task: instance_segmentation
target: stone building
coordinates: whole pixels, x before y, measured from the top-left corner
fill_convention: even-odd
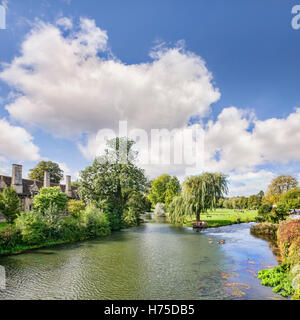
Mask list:
[[[9,186],[13,187],[16,191],[19,197],[22,210],[27,211],[31,210],[34,197],[38,194],[40,189],[43,187],[52,187],[59,186],[62,192],[65,192],[69,199],[78,199],[78,188],[71,185],[71,176],[66,176],[66,185],[50,183],[50,174],[47,172],[44,173],[44,180],[43,182],[35,180],[25,179],[22,178],[22,165],[12,164],[12,177],[0,175],[0,194],[4,188]]]

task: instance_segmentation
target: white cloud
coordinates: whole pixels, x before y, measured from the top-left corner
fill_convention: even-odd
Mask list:
[[[249,172],[243,173],[239,173],[231,172],[228,177],[229,183],[229,196],[248,196],[254,194],[256,194],[262,190],[265,191],[273,179],[276,175],[272,172],[267,170],[261,170],[259,171]]]
[[[208,168],[226,172],[234,169],[240,171],[244,171],[251,170],[257,166],[272,163],[284,163],[290,161],[300,161],[299,143],[300,141],[300,109],[298,108],[286,118],[282,119],[278,119],[256,120],[253,114],[245,113],[245,111],[232,107],[223,109],[215,123],[211,122],[207,126],[205,143]],[[219,154],[219,159],[214,158],[217,151]]]
[[[69,30],[72,29],[73,25],[72,20],[66,17],[62,17],[60,18],[56,21],[56,24],[61,27],[65,30]]]
[[[43,23],[39,23],[26,38],[21,47],[21,55],[8,64],[0,75],[1,79],[22,94],[6,107],[11,117],[25,124],[35,125],[58,135],[68,137],[85,133],[95,133],[102,128],[115,128],[119,120],[129,120],[129,126],[146,129],[166,127],[171,128],[182,127],[194,115],[205,115],[209,110],[211,104],[219,99],[220,93],[212,86],[212,77],[201,57],[186,51],[179,45],[173,48],[159,48],[151,53],[152,62],[128,65],[112,57],[107,44],[108,38],[106,32],[95,26],[94,20],[82,19],[78,29],[75,25],[67,37],[63,36],[58,26]]]
[[[23,128],[9,124],[5,119],[0,119],[0,158],[2,157],[10,159],[14,159],[19,161],[32,160],[32,161],[40,159],[39,153],[39,149],[33,142],[33,137]]]

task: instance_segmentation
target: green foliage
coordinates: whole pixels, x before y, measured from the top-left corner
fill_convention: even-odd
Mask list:
[[[228,190],[226,178],[227,177],[220,173],[205,173],[199,176],[193,176],[186,179],[183,185],[183,194],[178,198],[180,199],[176,198],[172,201],[175,201],[177,205],[180,205],[180,208],[176,208],[174,204],[171,203],[169,210],[169,217],[171,221],[177,222],[181,221],[186,217],[195,215],[198,222],[200,219],[200,214],[208,211],[216,209],[218,201]]]
[[[264,199],[272,204],[277,204],[280,200],[283,194],[292,189],[296,188],[298,183],[296,179],[293,176],[289,175],[281,175],[277,177],[276,177],[268,187],[268,189],[266,193],[266,199]]]
[[[175,197],[179,196],[181,189],[180,183],[177,177],[175,176],[173,176],[169,181],[167,185],[165,196],[165,205],[167,209],[168,207]]]
[[[79,200],[69,200],[68,203],[68,211],[69,215],[75,218],[79,218],[84,210],[85,208],[85,203],[83,201]]]
[[[0,195],[0,213],[5,217],[6,221],[10,224],[12,224],[16,218],[20,210],[20,205],[19,198],[15,190],[11,187],[6,187]]]
[[[44,171],[48,171],[50,175],[50,182],[59,184],[63,177],[63,172],[60,168],[58,164],[51,161],[40,161],[35,168],[31,169],[30,170],[29,178],[33,180],[43,181],[44,177]]]
[[[288,210],[291,209],[299,209],[300,207],[300,187],[298,187],[293,189],[292,189],[283,194],[280,200],[279,204],[285,206]]]
[[[29,211],[31,212],[21,212],[17,219],[16,218],[15,224],[16,230],[20,232],[23,242],[30,245],[34,245],[43,243],[46,239],[47,230],[47,226],[46,221],[39,212]]]
[[[119,230],[122,225],[123,212],[126,210],[128,202],[134,192],[144,195],[147,181],[143,170],[137,167],[135,163],[137,153],[133,151],[134,142],[125,138],[117,138],[108,141],[106,150],[104,155],[96,158],[93,164],[81,172],[81,184],[79,190],[80,197],[86,202],[94,202],[98,203],[105,213],[109,221],[112,230]]]
[[[125,222],[128,226],[135,226],[139,225],[140,221],[140,214],[144,212],[149,211],[149,203],[147,198],[143,195],[137,192],[134,192],[131,196],[127,203],[126,209],[124,210],[123,214],[123,218]],[[151,205],[150,203],[150,207],[151,209]]]
[[[61,191],[60,187],[54,187],[50,188],[41,188],[40,191],[39,195],[37,195],[34,199],[33,205],[34,211],[38,211],[44,214],[46,210],[50,208],[51,206],[55,205],[57,210],[57,213],[60,213],[66,209],[68,201],[68,199],[65,193],[61,192]]]
[[[285,297],[291,296],[294,294],[295,290],[293,287],[292,282],[290,278],[289,273],[290,270],[288,265],[284,264],[283,265],[276,267],[272,269],[268,269],[262,270],[258,272],[259,276],[258,277],[261,281],[262,285],[274,287],[273,292],[277,293]]]
[[[152,204],[153,209],[155,207],[157,203],[165,203],[167,188],[169,183],[171,179],[171,176],[167,174],[163,174],[157,178],[152,181],[152,183],[149,194],[148,196]]]
[[[264,204],[260,206],[258,210],[258,214],[262,216],[265,216],[270,213],[272,209],[272,205],[268,204]]]

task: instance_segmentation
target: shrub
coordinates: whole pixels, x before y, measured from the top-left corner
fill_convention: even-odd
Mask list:
[[[20,205],[19,198],[15,190],[16,189],[14,189],[10,187],[6,187],[0,195],[0,214],[1,212],[9,224],[12,224],[17,217],[18,212],[19,214],[20,209]]]
[[[278,242],[282,258],[285,260],[290,254],[290,248],[293,243],[293,242],[298,241],[296,242],[298,243],[300,236],[300,221],[298,220],[292,220],[288,221],[284,221],[279,224],[279,226],[277,234]],[[294,251],[297,247],[297,244],[293,248]]]
[[[70,215],[71,216],[75,218],[79,218],[84,210],[85,208],[85,203],[83,201],[79,200],[70,200],[68,203],[68,212]]]
[[[68,199],[65,193],[61,192],[61,191],[60,187],[53,187],[51,188],[41,188],[40,191],[39,195],[37,195],[34,199],[34,201],[33,206],[35,211],[40,211],[43,215],[45,212],[45,210],[49,209],[51,206],[56,205],[57,211],[60,213],[65,210],[67,205]]]
[[[265,216],[270,213],[272,209],[272,205],[268,204],[264,204],[260,206],[258,210],[258,214],[263,217],[264,216]]]
[[[36,245],[45,242],[46,238],[47,230],[47,226],[46,221],[39,212],[35,212],[29,211],[31,212],[21,212],[15,221],[15,226],[16,230],[20,233],[23,242],[30,245]]]

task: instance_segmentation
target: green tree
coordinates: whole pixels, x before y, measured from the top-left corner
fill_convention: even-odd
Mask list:
[[[289,209],[299,209],[300,207],[300,187],[298,187],[293,189],[292,189],[283,194],[280,200],[279,204],[282,205],[283,205]]]
[[[0,195],[0,213],[4,216],[6,220],[9,224],[13,224],[14,220],[16,219],[18,214],[20,211],[20,203],[19,198],[15,190],[11,187],[6,187]]]
[[[122,221],[123,213],[126,208],[128,202],[135,191],[141,195],[145,193],[147,181],[143,170],[137,167],[135,164],[137,154],[133,149],[134,142],[125,138],[117,138],[108,141],[106,150],[104,155],[96,158],[91,166],[88,166],[85,170],[81,171],[81,182],[79,190],[80,197],[86,202],[96,202],[103,210],[106,214],[112,230],[119,230],[122,226]]]
[[[152,183],[149,194],[148,196],[152,204],[153,209],[157,203],[165,203],[166,194],[167,190],[167,187],[171,179],[171,176],[167,174],[163,174],[157,178],[152,181]]]
[[[57,163],[50,161],[40,161],[35,168],[28,170],[30,171],[29,178],[34,180],[43,181],[44,177],[44,171],[48,171],[50,175],[50,182],[53,183],[59,184],[63,177],[63,171],[62,171]]]
[[[196,216],[196,221],[199,222],[200,220],[200,214],[205,212],[208,210],[214,210],[217,206],[218,201],[222,196],[228,192],[227,181],[226,176],[220,173],[205,173],[198,176],[193,176],[186,179],[183,185],[183,191],[182,196],[175,198],[174,201],[178,207],[174,210],[174,205],[171,205],[169,216],[171,221],[175,222],[194,215]]]
[[[33,207],[35,211],[39,211],[40,213],[45,214],[47,210],[51,209],[55,206],[57,210],[57,214],[58,214],[65,210],[67,206],[68,200],[68,199],[65,193],[61,192],[61,191],[60,187],[53,187],[51,188],[41,188],[38,195],[34,198]]]
[[[175,176],[173,176],[169,181],[167,185],[165,196],[165,205],[167,209],[169,205],[172,202],[175,197],[179,196],[181,189],[180,183],[177,177]]]
[[[273,180],[269,186],[267,191],[266,194],[266,201],[272,203],[272,204],[276,204],[279,202],[282,195],[289,190],[293,189],[297,187],[297,179],[290,175],[281,175],[273,179]]]

